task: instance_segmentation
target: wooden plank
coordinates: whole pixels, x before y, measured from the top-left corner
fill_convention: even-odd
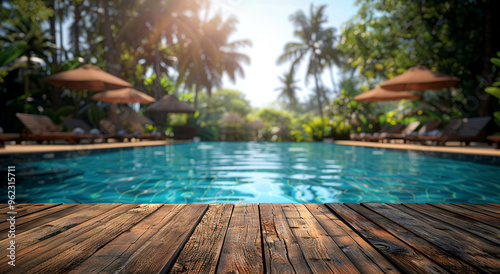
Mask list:
[[[276,273],[312,273],[306,261],[298,243],[289,226],[286,218],[280,204],[260,204],[259,208],[260,212],[261,227],[262,231],[263,249],[266,268],[267,272]]]
[[[127,273],[164,273],[169,271],[172,267],[178,255],[201,219],[208,207],[207,205],[201,204],[190,204],[182,206],[181,210],[174,216],[161,229],[133,254],[127,262],[119,270]]]
[[[83,262],[71,270],[70,273],[85,273],[114,272],[125,264],[125,262],[153,236],[178,213],[183,206],[175,204],[166,204],[148,216],[142,221],[130,229],[114,239]]]
[[[384,216],[389,219],[393,220],[413,233],[424,238],[428,241],[458,258],[486,272],[494,272],[500,268],[500,260],[498,260],[498,246],[490,244],[489,242],[479,240],[477,237],[473,237],[468,234],[455,229],[451,226],[410,209],[402,205],[394,205],[369,203],[364,205]]]
[[[500,228],[500,220],[496,219],[484,214],[465,208],[449,204],[434,203],[430,203],[430,205],[449,211],[458,214],[462,215],[467,217],[484,223],[493,226],[497,228]]]
[[[16,263],[21,263],[28,260],[28,258],[34,255],[33,250],[37,250],[37,248],[43,249],[45,245],[54,246],[53,242],[57,242],[56,245],[60,243],[52,239],[64,238],[70,235],[75,235],[81,230],[83,230],[90,225],[94,225],[100,221],[103,216],[107,216],[111,214],[115,214],[120,204],[98,204],[86,210],[80,211],[43,225],[16,236]],[[9,238],[4,240],[0,241],[0,248],[4,249],[7,248]],[[7,264],[8,258],[0,258],[0,268]],[[33,248],[34,245],[38,245],[37,246]]]
[[[170,273],[215,273],[222,247],[233,209],[233,204],[214,204],[209,206],[207,211],[179,255]]]
[[[329,203],[325,204],[374,246],[383,254],[392,261],[392,263],[398,266],[406,272],[413,273],[445,273],[449,272],[425,256],[412,246],[394,236],[386,230],[379,226],[380,222],[375,222],[373,219],[375,213],[357,204],[348,204],[348,206],[341,204],[333,204]],[[423,239],[416,237],[411,237],[409,234],[408,238],[413,245],[426,247],[430,244]],[[435,253],[437,249],[430,246],[429,249]],[[388,220],[385,220],[382,225],[386,224]]]
[[[62,204],[60,203],[50,203],[48,204],[21,204],[17,206],[16,207],[14,211],[18,213],[14,215],[16,216],[16,220],[34,213],[37,212],[53,207],[60,205]],[[11,211],[8,207],[7,209],[3,209],[4,213],[1,214],[3,215],[0,219],[0,223],[8,221],[7,220],[7,218],[11,216],[11,215],[6,212],[11,212]]]
[[[290,227],[294,235],[298,242],[306,260],[313,272],[320,273],[360,273],[354,265],[311,214],[303,204],[283,204],[282,207]]]
[[[499,207],[492,205],[484,204],[481,204],[477,205],[477,206],[485,210],[496,213],[496,214],[500,214],[500,207]]]
[[[307,208],[330,236],[353,263],[362,273],[400,273],[395,266],[385,259],[379,252],[363,239],[336,216],[324,205],[320,204],[305,204]]]
[[[78,204],[78,205],[70,207],[43,217],[38,218],[35,220],[24,224],[20,227],[19,234],[23,233],[36,228],[60,219],[75,213],[92,208],[96,205],[94,204]],[[45,212],[46,210],[42,211]]]
[[[497,214],[491,211],[487,210],[483,208],[479,205],[473,204],[453,204],[453,205],[464,208],[474,211],[490,216],[490,218],[500,219],[500,214]]]
[[[406,206],[423,214],[425,214],[440,220],[460,229],[466,230],[468,232],[476,235],[500,245],[500,229],[494,227],[466,217],[465,216],[450,212],[430,205],[420,204],[403,204]]]
[[[52,272],[56,270],[60,272],[69,270],[83,261],[120,234],[129,229],[153,212],[162,206],[161,204],[144,204],[140,205],[133,205],[134,207],[119,215],[106,221],[101,222],[94,228],[82,234],[59,243],[57,246],[36,255],[29,255],[33,258],[27,262],[19,264],[16,268],[16,273],[25,273],[29,272],[40,273]]]
[[[500,218],[500,208],[497,209],[496,207],[482,204],[457,204],[455,205],[459,206],[480,212],[491,216],[496,218]]]
[[[32,224],[34,223],[38,224],[35,226],[41,225],[48,222],[47,216],[49,216],[54,213],[68,209],[76,206],[78,204],[64,204],[42,210],[26,216],[24,216],[18,219],[16,218],[16,224],[15,222],[16,230],[16,234],[19,234],[32,228]],[[10,224],[8,222],[0,223],[0,234],[6,233],[9,229]]]
[[[227,231],[219,261],[217,272],[220,273],[264,273],[264,267],[262,255],[261,236],[259,219],[258,204],[235,204]]]
[[[419,251],[423,255],[437,263],[442,267],[454,272],[469,273],[478,273],[478,270],[474,268],[470,265],[462,261],[455,258],[448,253],[437,247],[432,244],[426,238],[417,236],[396,222],[394,222],[383,216],[359,204],[348,204],[350,208],[355,210],[402,241]]]
[[[486,205],[487,205],[500,208],[500,203],[486,203]]]
[[[44,205],[42,204],[35,204],[24,203],[20,204],[15,204],[15,209],[14,211],[18,212],[20,210],[24,208],[33,206],[34,205]],[[9,207],[5,207],[5,208],[0,209],[0,215],[6,215],[7,213],[12,211]],[[2,221],[4,221],[3,219],[2,217]]]

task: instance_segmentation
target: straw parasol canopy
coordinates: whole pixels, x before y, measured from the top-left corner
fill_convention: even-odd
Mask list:
[[[221,123],[230,124],[242,124],[245,122],[243,118],[239,115],[237,113],[233,113],[229,112],[231,113],[225,113],[220,121]]]
[[[44,78],[44,80],[55,86],[59,86],[77,90],[100,91],[118,89],[132,86],[131,84],[102,70],[97,66],[86,64],[75,69],[58,73]]]
[[[248,124],[248,128],[252,130],[259,130],[265,128],[265,124],[259,120],[255,120],[253,121]]]
[[[377,102],[378,101],[388,101],[399,100],[403,99],[416,100],[420,99],[420,97],[408,91],[395,92],[386,90],[380,87],[378,87],[373,89],[356,96],[353,98],[357,101]]]
[[[154,121],[152,121],[146,117],[136,112],[132,109],[128,107],[123,107],[125,108],[120,109],[120,113],[118,117],[121,121],[125,121],[129,123],[149,124],[152,125]]]
[[[382,83],[380,86],[385,89],[392,91],[417,91],[434,90],[446,88],[454,87],[460,79],[443,73],[431,71],[427,67],[423,66],[411,67],[407,72],[406,72]]]
[[[105,102],[116,103],[126,104],[127,103],[134,103],[138,102],[144,104],[155,102],[156,100],[152,97],[144,93],[138,91],[132,88],[125,88],[121,89],[111,90],[97,93],[90,98],[93,100]]]
[[[185,102],[180,101],[175,95],[165,95],[162,99],[154,103],[147,108],[147,111],[151,112],[166,113],[193,113],[196,111],[195,110],[192,106]]]

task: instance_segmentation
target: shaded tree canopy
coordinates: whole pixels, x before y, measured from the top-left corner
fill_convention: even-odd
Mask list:
[[[491,85],[492,75],[492,68],[489,60],[500,47],[500,28],[496,27],[492,19],[492,12],[500,10],[500,1],[476,0],[471,1],[453,0],[449,1],[439,0],[413,1],[379,0],[358,0],[359,13],[343,27],[339,49],[349,57],[346,69],[355,69],[358,76],[369,87],[400,74],[412,66],[424,65],[434,70],[457,76],[462,79],[456,87],[464,96],[466,101],[454,102],[464,115],[474,114],[489,115],[491,109],[489,96],[484,93],[484,88]]]

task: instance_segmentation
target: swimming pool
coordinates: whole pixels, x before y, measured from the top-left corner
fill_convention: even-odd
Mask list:
[[[436,157],[423,156],[413,152],[319,143],[202,142],[140,148],[101,153],[86,151],[87,155],[22,163],[16,165],[18,177],[16,202],[109,203],[223,203],[228,202],[275,203],[376,202],[411,202],[422,203],[426,202],[459,203],[500,202],[500,167]]]

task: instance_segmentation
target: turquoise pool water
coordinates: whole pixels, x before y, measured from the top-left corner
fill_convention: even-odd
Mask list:
[[[17,185],[16,202],[113,203],[223,203],[228,202],[275,203],[376,202],[412,202],[421,203],[430,202],[457,203],[500,202],[500,167],[450,159],[419,155],[415,153],[322,143],[257,143],[247,142],[235,143],[204,142],[141,148],[102,153],[87,151],[87,155],[16,164],[20,181]]]

